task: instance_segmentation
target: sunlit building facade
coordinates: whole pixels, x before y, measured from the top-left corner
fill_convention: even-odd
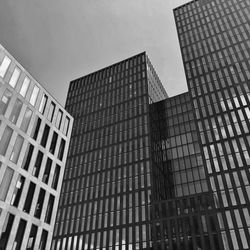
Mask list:
[[[0,250],[14,250],[33,249],[46,250],[50,248],[53,231],[66,159],[73,120],[71,116],[59,104],[15,59],[0,45]]]

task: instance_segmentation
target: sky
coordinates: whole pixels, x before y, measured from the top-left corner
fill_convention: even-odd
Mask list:
[[[0,42],[36,80],[64,106],[70,81],[105,67],[141,52],[146,51],[169,96],[173,96],[185,92],[187,88],[178,40],[173,13],[173,9],[189,1],[187,0],[67,0],[17,0],[0,0]]]

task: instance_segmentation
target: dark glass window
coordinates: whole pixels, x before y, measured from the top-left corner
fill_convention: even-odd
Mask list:
[[[30,143],[27,147],[27,149],[23,160],[22,165],[21,167],[26,170],[28,171],[28,170],[30,163],[32,155],[34,150],[34,146],[31,144]]]
[[[52,195],[50,195],[49,199],[46,213],[45,220],[46,223],[50,224],[51,220],[52,213],[54,204],[54,196]]]
[[[60,167],[61,166],[57,165],[56,166],[53,178],[52,187],[52,188],[56,190],[57,188],[59,178],[60,174]]]
[[[30,182],[29,188],[27,194],[24,206],[23,211],[29,213],[30,211],[31,206],[33,199],[33,197],[35,190],[36,185],[34,183]]]
[[[7,245],[10,234],[12,230],[12,226],[14,221],[15,216],[9,213],[7,213],[3,226],[1,235],[0,236],[0,249],[3,250],[7,249]]]
[[[33,169],[33,173],[32,174],[36,177],[38,177],[40,170],[43,158],[43,153],[40,151],[38,151],[38,152],[35,164]]]
[[[44,174],[42,180],[43,182],[47,184],[49,180],[50,173],[52,164],[52,160],[49,158],[48,157],[46,164]]]
[[[38,135],[41,123],[41,119],[38,117],[37,117],[35,122],[34,125],[33,130],[31,136],[34,140],[36,140]]]
[[[43,207],[44,200],[45,194],[45,189],[44,191],[41,187],[40,192],[38,198],[37,204],[35,210],[34,216],[39,219],[40,219],[41,214]]]
[[[47,142],[50,129],[50,127],[46,124],[44,128],[43,135],[41,141],[41,145],[44,147],[46,147]]]
[[[46,245],[47,241],[48,233],[45,229],[44,231],[43,229],[40,242],[39,246],[39,250],[46,250]]]
[[[56,132],[54,132],[52,138],[52,139],[50,147],[50,151],[49,149],[50,153],[54,154],[57,143],[58,135]]]
[[[36,225],[32,225],[30,232],[30,234],[28,240],[27,246],[26,249],[29,250],[33,250],[34,248],[34,246],[36,238],[38,227]]]
[[[58,159],[61,160],[63,159],[64,152],[65,146],[65,141],[62,137],[61,141],[58,154]]]
[[[27,222],[25,220],[21,219],[19,223],[19,224],[16,235],[14,242],[15,248],[15,250],[21,250],[21,246],[22,244],[23,238],[25,231]]]

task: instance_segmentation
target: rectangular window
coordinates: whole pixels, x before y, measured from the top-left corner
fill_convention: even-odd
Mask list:
[[[14,88],[15,88],[17,82],[20,76],[21,72],[21,70],[17,67],[16,67],[13,72],[9,82],[9,85]]]
[[[14,171],[11,168],[7,167],[4,174],[1,185],[0,186],[0,200],[1,200],[5,201],[7,195],[12,179]]]
[[[57,116],[56,125],[57,128],[60,129],[62,118],[63,112],[59,109]]]
[[[37,204],[35,210],[34,216],[39,219],[40,219],[41,214],[43,206],[45,194],[45,189],[44,191],[41,187],[39,194]]]
[[[48,234],[48,232],[44,230],[43,229],[40,242],[39,247],[39,249],[37,250],[46,250],[46,245]]]
[[[29,103],[34,106],[36,102],[38,96],[39,90],[39,88],[35,85],[32,92]]]
[[[34,148],[35,147],[31,144],[29,144],[26,151],[22,164],[22,166],[21,167],[27,171],[28,171],[28,170],[30,163]]]
[[[5,75],[10,65],[11,61],[11,59],[9,57],[5,56],[0,66],[0,77],[4,78]]]
[[[61,166],[57,165],[56,166],[53,178],[52,187],[52,188],[56,190],[57,188],[59,178],[60,174],[60,167]]]
[[[23,82],[22,86],[20,90],[20,94],[24,97],[25,97],[30,83],[30,79],[27,77],[26,76]]]
[[[22,244],[23,238],[25,231],[27,222],[25,220],[21,219],[19,223],[19,224],[16,235],[15,240],[13,245],[15,246],[14,249],[17,250],[21,250],[21,246]]]
[[[41,114],[45,114],[44,113],[46,106],[48,98],[48,96],[44,94],[43,95],[40,105],[39,110],[39,111]]]
[[[42,180],[43,182],[47,184],[49,180],[50,173],[52,164],[52,160],[49,158],[48,157],[46,164],[44,174]]]
[[[34,225],[32,225],[30,233],[28,240],[27,246],[26,248],[27,250],[31,250],[34,249],[34,246],[36,238],[38,227]]]
[[[6,214],[8,215],[6,215],[2,230],[2,233],[0,235],[0,249],[7,249],[7,245],[10,234],[12,230],[12,226],[14,221],[15,216],[9,213]]]
[[[11,203],[12,206],[18,207],[18,206],[22,192],[25,180],[25,178],[23,176],[19,175],[18,180],[17,180],[15,188],[12,196]]]
[[[23,211],[29,213],[30,211],[31,206],[33,199],[34,194],[36,185],[34,183],[30,182],[29,188],[27,194],[24,206]]]
[[[16,124],[17,121],[22,107],[22,103],[18,98],[15,103],[11,113],[9,119],[13,124]]]
[[[7,126],[4,131],[0,140],[0,154],[4,156],[5,156],[10,140],[12,135],[13,131],[10,127]]]
[[[63,133],[66,135],[68,134],[69,123],[69,119],[67,116],[64,123]]]
[[[63,159],[64,152],[65,146],[65,141],[62,137],[61,141],[58,153],[58,159],[61,160]]]
[[[48,116],[49,117],[47,117],[50,122],[52,122],[54,114],[55,108],[55,103],[53,102],[52,101],[49,109]]]
[[[44,128],[43,135],[41,141],[41,145],[46,148],[46,146],[47,142],[50,129],[50,127],[46,124]]]
[[[8,106],[9,103],[12,96],[12,93],[7,89],[6,89],[0,101],[0,114],[4,115]]]
[[[54,196],[52,195],[50,195],[49,199],[46,213],[45,220],[46,223],[50,224],[51,220],[52,213],[54,204]]]
[[[21,130],[23,130],[24,132],[28,132],[27,131],[32,115],[32,111],[28,108],[27,107],[21,124],[21,128],[20,126]]]
[[[32,174],[36,177],[38,177],[40,170],[43,158],[43,153],[40,151],[38,151],[38,152],[35,164],[33,170]]]
[[[10,159],[12,162],[17,163],[21,149],[23,144],[24,138],[22,136],[18,135],[14,146],[11,154]]]
[[[49,151],[50,153],[54,154],[57,143],[58,135],[55,131],[53,134],[51,143]]]
[[[37,121],[35,121],[31,136],[34,140],[36,140],[38,135],[41,123],[41,120],[37,115],[36,120]]]

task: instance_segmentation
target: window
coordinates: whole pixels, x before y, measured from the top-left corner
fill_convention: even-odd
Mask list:
[[[67,116],[64,123],[63,133],[66,135],[68,134],[69,123],[69,119]]]
[[[50,122],[52,122],[54,114],[55,108],[55,103],[53,102],[51,102],[49,110],[48,117],[47,117]]]
[[[37,115],[36,120],[34,124],[33,130],[31,136],[34,140],[36,140],[38,135],[41,123],[41,120]]]
[[[18,135],[14,146],[11,154],[10,159],[12,162],[17,163],[21,149],[23,144],[24,138],[22,136]]]
[[[42,233],[40,242],[39,247],[39,249],[37,250],[46,250],[46,245],[48,233],[47,231],[43,230]]]
[[[14,171],[11,168],[7,167],[4,174],[1,185],[0,186],[0,200],[1,200],[5,201],[7,195],[12,179]]]
[[[59,178],[60,174],[60,167],[61,166],[57,165],[56,166],[53,178],[52,187],[52,188],[56,190],[57,188]]]
[[[56,125],[57,128],[60,129],[62,118],[63,112],[59,109],[57,116]]]
[[[36,238],[38,227],[34,225],[32,225],[30,233],[28,240],[27,247],[26,249],[29,250],[30,248],[30,250],[34,249],[34,246]]]
[[[64,152],[65,146],[65,140],[63,139],[61,139],[61,141],[58,153],[58,159],[61,160],[63,159]]]
[[[43,153],[40,151],[38,151],[38,152],[35,164],[33,170],[32,174],[36,177],[38,177],[40,170],[43,158]]]
[[[21,72],[21,70],[17,67],[16,67],[13,72],[9,82],[9,85],[14,88],[15,88],[17,82],[20,76]]]
[[[45,220],[46,223],[50,224],[52,214],[54,202],[54,196],[52,195],[50,195],[49,199],[46,213]]]
[[[41,145],[44,147],[46,147],[47,142],[50,129],[50,127],[46,124],[44,128],[43,135],[41,141]]]
[[[52,160],[49,158],[48,157],[46,164],[44,174],[42,180],[43,182],[47,184],[49,179],[51,168],[52,164]]]
[[[39,90],[39,88],[35,85],[32,92],[29,103],[34,106],[36,102],[38,96]]]
[[[20,94],[24,97],[25,97],[30,83],[30,79],[27,77],[26,76],[23,82],[22,86],[20,90]]]
[[[5,56],[0,66],[0,77],[4,78],[5,75],[11,62],[11,59],[9,57]]]
[[[39,219],[40,219],[43,206],[45,194],[45,189],[44,191],[41,187],[39,194],[37,204],[35,210],[34,216]]]
[[[18,250],[18,249],[20,250],[21,248],[22,243],[24,234],[25,232],[27,222],[25,220],[21,219],[19,223],[19,224],[16,235],[15,240],[13,245],[15,245],[15,249]]]
[[[11,136],[12,136],[13,130],[9,127],[7,126],[4,131],[0,140],[0,154],[4,156],[5,156],[10,140]]]
[[[15,103],[11,113],[9,119],[13,124],[16,124],[17,121],[22,107],[22,103],[18,98]]]
[[[25,202],[24,206],[23,211],[29,213],[30,211],[31,205],[33,200],[33,196],[35,191],[35,186],[37,186],[33,183],[31,181],[29,187]]]
[[[19,175],[12,197],[11,201],[11,205],[16,206],[14,207],[18,207],[18,206],[22,192],[25,180],[25,178],[23,176]]]
[[[46,106],[48,98],[48,96],[44,94],[43,95],[39,109],[39,111],[41,114],[45,114],[44,113]]]
[[[35,147],[31,144],[29,144],[26,151],[22,164],[22,166],[21,167],[27,171],[28,171],[28,170],[30,163],[34,148]]]
[[[28,127],[31,119],[32,113],[32,111],[28,108],[27,107],[21,124],[21,128],[20,126],[21,130],[24,130],[22,131],[27,132]]]
[[[12,96],[12,93],[7,89],[6,89],[1,99],[0,104],[0,114],[4,115],[8,106],[9,103]]]
[[[53,134],[51,143],[49,152],[53,154],[54,154],[57,143],[58,135],[55,131]]]
[[[7,249],[7,245],[10,234],[12,230],[12,226],[14,221],[15,216],[9,213],[6,214],[8,215],[6,215],[2,230],[2,233],[0,235],[0,245],[1,249]]]

